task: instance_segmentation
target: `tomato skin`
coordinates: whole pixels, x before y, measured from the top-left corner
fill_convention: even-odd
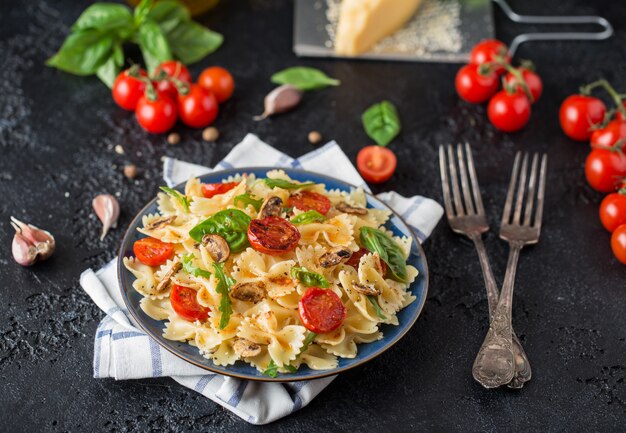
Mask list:
[[[270,255],[278,255],[283,254],[292,250],[296,247],[301,236],[297,228],[284,218],[270,216],[265,218],[252,220],[248,229],[248,239],[252,247],[259,252]]]
[[[330,332],[340,327],[347,315],[346,309],[341,300],[332,290],[310,287],[303,295],[298,304],[298,311],[302,323],[308,330],[317,334],[322,334]]]
[[[181,120],[188,126],[196,128],[202,128],[208,126],[214,121],[218,114],[218,103],[213,93],[195,84],[191,84],[188,93],[184,95],[178,94],[178,109]]]
[[[613,252],[615,256],[621,263],[626,264],[626,224],[622,224],[613,231],[611,238],[611,247]]]
[[[331,208],[331,201],[325,195],[310,191],[301,191],[301,192],[291,195],[287,202],[287,206],[296,208],[303,211],[315,210],[324,216]]]
[[[620,140],[623,145],[623,140],[626,139],[626,121],[618,120],[617,119],[609,122],[605,128],[594,130],[591,135],[590,143],[592,148],[596,148],[605,149],[610,148],[616,144]]]
[[[139,100],[144,94],[146,86],[146,83],[140,79],[131,75],[131,69],[127,69],[118,75],[112,87],[112,96],[117,105],[126,110],[131,111],[135,110],[136,107]],[[140,77],[147,77],[146,71],[140,68],[139,73]]]
[[[365,248],[361,247],[358,251],[354,252],[350,258],[344,264],[351,266],[358,271],[359,266],[361,257],[371,252]],[[382,259],[380,260],[382,271],[383,277],[387,273],[388,267],[386,263]]]
[[[626,194],[622,193],[611,193],[604,198],[600,205],[599,211],[600,219],[604,227],[610,232],[612,232],[619,226],[626,223]]]
[[[221,67],[214,66],[204,69],[198,79],[198,85],[214,93],[219,103],[222,103],[230,99],[234,91],[235,85],[234,80],[229,71]]]
[[[565,134],[573,140],[582,141],[588,140],[591,136],[592,132],[590,128],[603,120],[606,112],[606,106],[599,98],[576,94],[568,97],[564,100],[560,108],[559,116],[561,128]]]
[[[615,191],[617,185],[626,174],[626,156],[621,152],[613,151],[602,149],[593,149],[588,156],[585,165],[585,173],[587,181],[591,187],[598,191],[607,193]]]
[[[492,73],[484,75],[479,72],[479,65],[473,64],[469,64],[462,67],[458,72],[455,79],[455,87],[458,94],[463,100],[472,103],[481,103],[486,101],[497,92],[499,85],[499,80],[496,73]]]
[[[197,300],[197,291],[191,288],[178,285],[173,285],[170,295],[170,303],[175,312],[183,319],[192,322],[197,320],[204,321],[209,318],[208,317],[210,309],[199,304]]]
[[[381,183],[386,181],[394,174],[397,164],[397,159],[394,153],[389,148],[373,145],[362,148],[357,155],[357,169],[365,181],[372,183]]]
[[[521,68],[520,71],[524,80],[526,83],[531,94],[533,98],[532,103],[536,103],[540,98],[542,94],[543,90],[543,86],[542,81],[538,74],[534,72],[527,69]],[[508,73],[504,78],[506,84],[513,86],[517,90],[523,91],[522,86],[518,83],[518,79],[512,73]]]
[[[172,244],[163,242],[155,238],[147,237],[135,241],[133,245],[133,251],[137,259],[144,264],[151,266],[159,266],[165,263],[169,259],[171,258],[174,252],[174,245]]]
[[[507,132],[514,132],[520,130],[528,123],[531,112],[531,105],[526,95],[519,91],[511,94],[504,90],[502,90],[495,95],[490,101],[488,107],[488,116],[490,121],[497,129]]]
[[[136,119],[141,127],[150,133],[158,134],[169,131],[174,125],[177,119],[177,109],[176,105],[172,99],[164,93],[157,92],[157,96],[155,101],[151,101],[148,97],[144,95],[139,100],[135,112]]]
[[[617,109],[615,118],[618,120],[622,121],[626,121],[626,117],[624,117],[624,116],[620,110],[618,110]],[[622,104],[626,109],[626,101],[625,99],[622,103]]]
[[[192,79],[191,75],[187,67],[182,62],[178,61],[170,60],[161,63],[156,69],[154,75],[156,78],[162,70],[164,72],[170,77],[175,78],[185,83],[191,83]],[[168,79],[165,79],[154,82],[155,87],[160,91],[166,93],[175,100],[178,93],[176,87],[172,81]]]
[[[231,190],[236,187],[240,183],[236,182],[228,182],[224,183],[211,183],[205,184],[204,182],[201,186],[202,193],[205,198],[211,198],[216,195],[223,194]]]
[[[493,39],[487,39],[480,42],[472,48],[470,55],[470,63],[478,65],[494,61],[497,56],[503,56],[506,63],[510,65],[511,57],[508,51],[508,47],[503,42]],[[505,71],[505,67],[498,67],[495,72],[500,75]]]

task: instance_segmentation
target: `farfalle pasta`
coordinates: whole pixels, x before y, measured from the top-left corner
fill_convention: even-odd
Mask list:
[[[123,258],[124,265],[135,277],[133,288],[143,296],[139,306],[151,319],[165,321],[163,337],[188,343],[217,365],[231,365],[238,361],[245,362],[271,376],[296,370],[303,364],[316,371],[337,368],[339,358],[355,358],[360,344],[382,339],[381,324],[398,325],[397,313],[416,299],[408,289],[419,272],[406,263],[411,247],[411,238],[393,236],[384,226],[391,212],[378,209],[368,209],[364,190],[327,190],[323,184],[294,181],[283,170],[270,170],[264,179],[245,174],[230,177],[219,184],[204,184],[194,177],[190,179],[182,192],[167,188],[158,194],[157,204],[159,213],[143,216],[140,231],[145,237],[135,242],[133,256]]]

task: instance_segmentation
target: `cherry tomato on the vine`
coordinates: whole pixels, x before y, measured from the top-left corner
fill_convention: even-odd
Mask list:
[[[156,96],[154,100],[150,99],[147,95],[142,96],[139,100],[136,107],[135,114],[138,122],[142,128],[151,133],[162,133],[166,132],[172,128],[176,122],[177,118],[177,108],[175,102],[165,93],[156,91]]]
[[[606,127],[594,130],[591,135],[590,143],[593,148],[609,149],[613,148],[616,144],[624,145],[626,138],[626,121],[616,119],[609,122]]]
[[[367,182],[374,183],[382,183],[389,179],[395,171],[397,164],[397,159],[394,153],[388,148],[375,145],[363,147],[357,155],[357,167],[360,174]]]
[[[561,128],[566,135],[572,139],[579,141],[584,141],[590,139],[592,132],[591,127],[603,120],[606,112],[606,105],[599,99],[594,97],[577,94],[570,96],[564,100],[561,106],[559,115]]]
[[[500,41],[493,39],[488,39],[480,42],[472,48],[470,55],[470,63],[478,65],[494,61],[496,58],[501,57],[505,63],[510,63],[511,57],[508,51],[508,47]],[[505,68],[500,66],[494,71],[498,74],[505,72]]]
[[[489,72],[484,74],[480,72],[480,65],[473,64],[469,64],[462,67],[458,72],[455,79],[455,84],[456,90],[459,96],[466,101],[472,103],[481,103],[486,101],[496,93],[499,86],[499,79],[497,74],[493,72]]]
[[[626,192],[618,192],[607,195],[600,204],[599,212],[600,218],[603,225],[609,232],[613,232],[619,225],[626,224]]]
[[[175,84],[172,82],[171,77],[184,83],[191,83],[192,79],[191,75],[187,67],[182,62],[178,61],[170,60],[161,63],[155,70],[154,77],[158,78],[163,71],[170,78],[165,78],[154,82],[155,86],[159,91],[164,92],[176,100],[177,94],[177,90]]]
[[[591,187],[600,192],[610,192],[615,191],[617,185],[626,174],[626,156],[621,152],[602,149],[593,149],[588,156],[585,165],[585,173],[587,181]]]
[[[615,256],[621,263],[626,264],[626,224],[623,224],[616,228],[611,237],[611,245],[613,252]]]
[[[626,121],[626,117],[623,115],[621,110],[617,110],[616,114],[616,118],[617,120]],[[626,100],[623,100],[622,103],[623,106],[626,111]]]
[[[500,90],[490,101],[488,107],[488,117],[492,124],[498,129],[507,132],[512,132],[517,131],[524,127],[528,122],[531,112],[531,106],[528,97],[522,92],[518,91],[511,93],[505,90]]]
[[[525,68],[520,68],[520,71],[525,82],[533,98],[532,104],[538,101],[543,91],[543,86],[541,78],[535,72]],[[518,79],[515,75],[509,72],[504,78],[506,84],[517,90],[523,91],[523,87],[519,84]]]
[[[145,92],[146,84],[140,77],[147,77],[146,71],[142,69],[136,69],[130,68],[120,73],[117,77],[112,87],[112,96],[117,105],[126,110],[133,111],[136,107],[139,100]]]
[[[235,86],[234,80],[229,71],[221,67],[214,66],[205,69],[198,78],[198,85],[214,93],[219,103],[222,103],[228,100],[233,94]]]
[[[218,103],[215,95],[211,92],[195,84],[191,84],[187,93],[178,95],[178,109],[181,120],[188,126],[196,128],[200,128],[208,126],[214,121],[218,114]]]

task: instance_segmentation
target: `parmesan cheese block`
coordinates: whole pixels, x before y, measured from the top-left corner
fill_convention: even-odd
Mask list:
[[[422,0],[343,0],[341,5],[339,21],[335,41],[335,52],[340,55],[351,56],[356,56],[370,49],[375,43],[399,29],[411,18],[420,4]]]

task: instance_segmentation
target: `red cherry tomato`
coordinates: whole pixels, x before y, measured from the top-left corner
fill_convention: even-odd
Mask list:
[[[591,135],[590,143],[593,148],[610,149],[617,143],[623,145],[626,140],[626,121],[618,120],[617,119],[609,122],[605,128],[601,128],[593,131]]]
[[[287,220],[279,217],[270,216],[262,219],[253,219],[250,224],[248,231],[248,238],[252,247],[259,252],[271,255],[278,255],[283,254],[292,250],[296,247],[301,236],[297,228]]]
[[[191,75],[188,68],[180,62],[175,60],[168,60],[159,65],[154,72],[155,78],[160,76],[162,71],[168,75],[168,78],[159,80],[154,83],[157,90],[166,93],[175,100],[178,93],[175,85],[170,78],[174,78],[183,82],[184,83],[191,83]]]
[[[222,103],[228,100],[233,94],[235,85],[234,80],[229,71],[224,68],[215,66],[207,68],[202,72],[198,79],[198,85],[214,93],[219,103]]]
[[[172,128],[176,122],[177,118],[177,108],[175,102],[166,94],[161,92],[157,92],[156,100],[152,100],[145,95],[139,99],[135,112],[136,118],[141,127],[151,133],[162,133],[166,132]]]
[[[213,93],[195,84],[191,84],[188,93],[184,95],[179,93],[178,98],[178,109],[181,120],[188,126],[196,128],[202,128],[208,126],[214,121],[218,114],[218,103]]]
[[[495,95],[490,101],[488,107],[488,117],[492,124],[498,129],[507,132],[513,132],[522,129],[528,122],[531,112],[531,105],[526,95],[519,91],[512,93],[502,90]]]
[[[172,257],[174,250],[173,244],[163,242],[158,239],[147,237],[135,241],[133,247],[133,251],[137,259],[144,264],[151,266],[158,266],[163,264]]]
[[[624,117],[624,116],[620,110],[617,110],[616,114],[616,118],[617,120],[626,121],[626,117]],[[626,110],[626,101],[625,99],[622,103],[622,104]]]
[[[543,91],[543,86],[541,78],[534,72],[527,69],[521,68],[520,70],[523,78],[533,98],[532,104],[538,101]],[[519,84],[516,76],[509,72],[504,79],[507,84],[517,90],[523,91],[521,84]]]
[[[364,248],[360,248],[358,251],[354,252],[350,258],[344,264],[354,267],[358,272],[359,263],[362,256],[371,252]],[[380,260],[382,271],[382,275],[385,275],[387,273],[388,267],[386,263],[382,260]]]
[[[199,304],[197,300],[197,291],[191,288],[178,285],[173,285],[170,295],[170,302],[174,310],[179,316],[185,320],[193,322],[197,320],[203,321],[207,319],[210,309]]]
[[[315,287],[310,287],[304,294],[298,304],[298,311],[302,323],[308,330],[317,334],[322,334],[330,332],[340,327],[347,315],[346,309],[340,298],[331,290],[323,289]]]
[[[562,102],[559,115],[561,127],[564,133],[573,140],[582,141],[588,140],[591,136],[592,132],[590,128],[603,120],[606,112],[606,106],[600,99],[593,97],[582,95],[571,95]]]
[[[598,191],[607,193],[615,191],[617,185],[626,174],[626,156],[622,152],[599,149],[593,149],[587,158],[585,165],[585,173],[587,181],[591,187]]]
[[[609,232],[613,232],[619,225],[626,224],[626,192],[622,192],[612,193],[606,196],[600,204],[599,213],[602,224]]]
[[[296,208],[303,211],[314,210],[324,215],[331,209],[331,201],[325,195],[310,191],[303,191],[298,193],[297,193],[290,196],[287,202],[287,206]]]
[[[357,167],[360,174],[367,182],[374,183],[382,183],[389,179],[395,171],[397,164],[397,159],[394,153],[389,148],[373,145],[362,148],[357,155]]]
[[[126,110],[132,111],[136,108],[138,100],[145,94],[146,83],[138,78],[141,77],[147,77],[146,71],[140,68],[137,73],[139,76],[134,76],[135,72],[132,67],[120,73],[117,77],[112,88],[112,96],[117,105]]]
[[[622,224],[614,230],[611,239],[611,245],[613,252],[615,256],[621,263],[626,264],[626,224]]]
[[[455,83],[456,90],[459,96],[466,101],[472,103],[481,103],[486,101],[497,92],[499,85],[498,75],[493,72],[486,74],[481,74],[479,71],[480,66],[475,64],[469,64],[462,67],[458,72],[456,76]]]
[[[227,182],[225,183],[214,183],[202,184],[201,188],[203,196],[207,198],[211,198],[216,195],[223,194],[231,190],[236,187],[240,183],[236,182]]]
[[[509,55],[507,46],[500,41],[492,39],[488,39],[480,42],[472,48],[470,55],[470,63],[478,65],[494,61],[498,57],[502,57],[506,63],[511,63],[511,56]],[[505,69],[504,67],[498,67],[495,72],[498,74],[504,73]]]

